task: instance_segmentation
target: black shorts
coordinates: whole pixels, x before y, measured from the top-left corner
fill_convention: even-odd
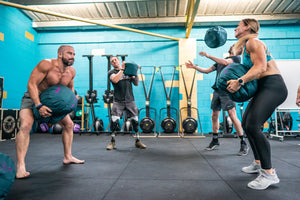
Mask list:
[[[123,111],[126,111],[126,114],[128,118],[135,117],[133,116],[138,116],[138,112],[139,112],[135,102],[133,101],[129,102],[114,102],[113,105],[111,113],[112,116],[117,116],[121,118],[123,114]]]
[[[235,107],[235,102],[231,100],[229,96],[226,92],[218,90],[215,90],[213,94],[213,98],[211,104],[211,109],[214,110],[220,111],[221,109],[225,111],[229,110]]]

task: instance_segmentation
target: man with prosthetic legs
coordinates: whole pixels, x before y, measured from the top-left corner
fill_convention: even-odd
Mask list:
[[[138,76],[128,76],[124,74],[125,66],[125,62],[123,62],[121,66],[120,60],[116,57],[110,57],[111,65],[115,68],[108,72],[108,76],[113,85],[114,89],[114,96],[113,105],[111,113],[111,128],[110,126],[112,132],[111,136],[111,140],[109,144],[106,149],[111,150],[115,148],[116,144],[115,136],[117,131],[119,131],[119,121],[122,115],[123,115],[123,111],[126,111],[127,116],[134,131],[135,131],[136,135],[135,147],[143,149],[147,147],[140,140],[138,136],[139,129],[138,118],[138,109],[135,102],[132,89],[132,85],[133,83],[136,87],[139,83]]]

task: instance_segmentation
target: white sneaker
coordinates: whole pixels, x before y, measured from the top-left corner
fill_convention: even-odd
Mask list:
[[[274,173],[272,174],[267,173],[265,170],[261,169],[260,168],[260,173],[258,177],[254,180],[248,183],[248,187],[254,189],[259,190],[263,190],[267,188],[271,185],[276,184],[278,184],[280,181],[276,173],[275,169],[273,169]]]
[[[259,171],[261,168],[261,166],[254,161],[248,166],[246,167],[241,168],[243,169],[241,170],[245,173],[251,174],[254,173],[259,173]]]

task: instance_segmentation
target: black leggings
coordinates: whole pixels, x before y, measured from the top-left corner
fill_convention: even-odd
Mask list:
[[[243,116],[242,122],[242,126],[247,136],[253,152],[255,160],[260,160],[262,169],[272,169],[271,158],[271,151],[269,142],[262,132],[261,128],[265,122],[272,114],[277,107],[284,102],[287,97],[287,89],[281,75],[275,74],[277,75],[270,75],[262,78],[258,80],[258,88],[256,93],[249,103],[247,107]]]

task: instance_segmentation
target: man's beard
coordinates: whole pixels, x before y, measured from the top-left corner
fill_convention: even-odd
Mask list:
[[[64,65],[68,66],[72,66],[74,62],[74,59],[69,59],[69,60],[63,57],[62,56],[62,61]]]

